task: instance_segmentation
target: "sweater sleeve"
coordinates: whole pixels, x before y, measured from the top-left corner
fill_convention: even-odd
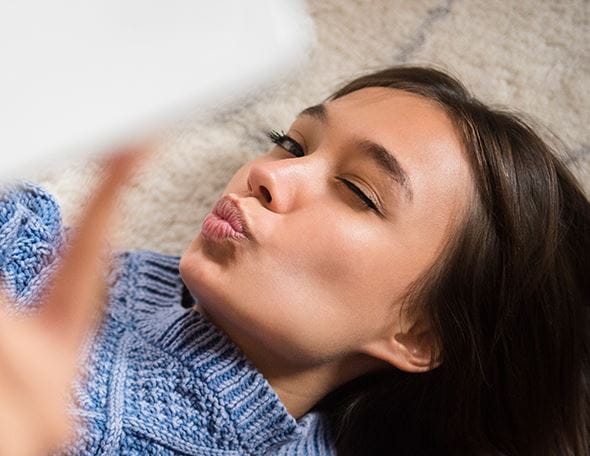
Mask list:
[[[59,254],[65,242],[67,230],[62,226],[60,207],[54,197],[40,186],[28,181],[22,181],[15,185],[0,189],[0,287],[11,298],[16,310],[21,311],[32,310],[38,300],[38,295],[47,284],[58,263]]]

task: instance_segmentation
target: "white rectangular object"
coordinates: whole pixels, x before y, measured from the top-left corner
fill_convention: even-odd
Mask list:
[[[210,106],[222,98],[226,103],[242,91],[272,81],[303,62],[315,40],[313,24],[302,0],[217,0],[209,2],[193,0],[3,0],[0,4],[0,176],[5,179],[27,166],[36,166],[74,154],[95,153],[111,143],[169,119],[186,110]]]

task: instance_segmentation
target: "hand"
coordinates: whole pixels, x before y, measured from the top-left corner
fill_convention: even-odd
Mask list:
[[[74,427],[67,413],[68,406],[71,402],[70,389],[78,373],[77,360],[84,337],[103,317],[103,299],[98,299],[105,288],[102,272],[104,268],[102,250],[108,228],[112,223],[117,195],[137,164],[150,151],[136,146],[119,151],[108,159],[103,179],[85,209],[75,234],[38,312],[32,315],[11,315],[7,308],[8,298],[0,295],[0,456],[33,456],[44,455],[67,444],[74,435]]]

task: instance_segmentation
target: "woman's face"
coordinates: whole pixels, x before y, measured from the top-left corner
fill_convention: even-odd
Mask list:
[[[240,167],[226,187],[222,195],[232,194],[238,201],[255,240],[214,242],[199,234],[184,252],[180,266],[182,278],[204,312],[241,344],[254,347],[294,364],[313,365],[336,361],[352,354],[364,352],[373,341],[390,338],[404,329],[398,314],[400,297],[410,283],[433,262],[443,243],[454,232],[454,221],[465,208],[472,189],[470,173],[459,138],[445,112],[430,100],[399,90],[373,87],[359,90],[298,116],[286,133],[292,140],[283,138],[282,145],[269,144],[269,151]],[[395,166],[407,174],[392,179],[378,164]],[[367,207],[350,185],[354,185],[375,203],[376,209]],[[371,160],[378,152],[390,154],[389,159]]]

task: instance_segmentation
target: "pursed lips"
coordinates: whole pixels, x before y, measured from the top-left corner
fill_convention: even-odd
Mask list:
[[[227,221],[235,231],[242,234],[246,237],[250,239],[252,238],[246,218],[237,201],[229,195],[225,195],[217,202],[212,212],[217,216]]]

